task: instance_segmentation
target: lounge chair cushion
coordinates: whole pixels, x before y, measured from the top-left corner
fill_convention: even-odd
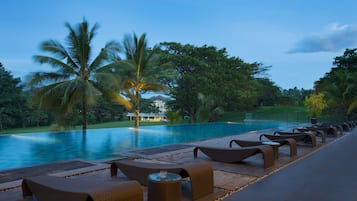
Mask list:
[[[278,140],[292,138],[297,141],[310,142],[313,148],[314,147],[316,146],[316,134],[314,133],[292,133],[284,132],[280,132],[273,135],[268,134],[264,134],[260,135],[260,140],[264,137],[270,140]]]

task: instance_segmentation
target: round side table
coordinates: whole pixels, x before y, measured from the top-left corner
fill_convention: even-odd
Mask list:
[[[154,173],[149,175],[148,178],[148,201],[180,201],[181,199],[181,176],[177,174],[168,172],[164,178],[160,173]]]

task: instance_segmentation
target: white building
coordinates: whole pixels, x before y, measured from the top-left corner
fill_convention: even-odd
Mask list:
[[[155,99],[153,102],[153,104],[157,109],[158,107],[159,113],[160,114],[164,114],[167,110],[166,106],[166,102],[162,101],[164,100],[159,99]]]
[[[161,113],[162,114],[148,113],[139,113],[139,121],[164,121],[166,120],[166,116],[165,115]],[[133,120],[135,120],[135,114],[133,113],[129,113],[126,115],[130,121]]]
[[[155,98],[152,103],[151,105],[156,108],[157,108],[158,113],[139,113],[139,121],[166,121],[167,119],[166,115],[165,117],[166,110],[167,112],[166,102],[159,98]],[[133,120],[135,120],[135,113],[129,113],[126,115],[130,121]]]

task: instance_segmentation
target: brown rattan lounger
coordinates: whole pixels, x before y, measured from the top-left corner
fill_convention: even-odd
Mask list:
[[[296,142],[301,141],[305,142],[310,142],[313,147],[317,146],[316,145],[316,134],[314,133],[298,133],[286,132],[279,131],[274,133],[274,135],[266,134],[264,134],[260,135],[260,139],[261,141],[263,136],[264,137],[270,140],[278,140],[292,138],[296,140]]]
[[[264,161],[264,167],[266,168],[270,167],[274,165],[274,155],[273,148],[268,145],[262,145],[258,146],[240,148],[236,148],[228,149],[230,148],[211,147],[207,147],[199,146],[194,148],[194,158],[198,158],[197,157],[198,150],[201,150],[204,154],[208,156],[212,159],[216,161],[222,162],[231,163],[239,162],[251,156],[258,154],[258,153],[262,153]]]
[[[273,140],[271,141],[276,142],[280,144],[279,146],[288,145],[289,145],[290,149],[290,156],[292,157],[297,155],[297,153],[296,140],[295,140],[292,138],[288,138],[286,139],[277,140]],[[241,147],[247,147],[254,146],[265,145],[261,142],[263,141],[256,141],[238,140],[231,140],[229,144],[230,147],[232,147],[233,142],[237,144]]]
[[[338,137],[338,133],[339,131],[342,136],[343,132],[343,129],[339,127],[330,126],[314,125],[316,126],[305,127],[309,129],[322,130],[324,131],[326,135],[332,135],[334,137]]]
[[[132,160],[119,160],[111,163],[111,176],[117,175],[118,168],[127,176],[131,179],[138,180],[141,184],[146,185],[148,184],[148,175],[152,173],[157,173],[161,170],[167,170],[168,172],[177,173],[183,178],[189,177],[190,179],[192,195],[192,199],[195,200],[210,194],[213,193],[213,187],[214,183],[213,178],[213,169],[209,163],[202,162],[182,164],[167,164],[153,163],[143,162]]]
[[[342,122],[338,123],[324,123],[316,125],[314,125],[314,127],[318,127],[333,128],[337,130],[342,135],[346,130],[346,132],[351,130],[352,129],[352,125],[350,123],[346,122]],[[332,131],[331,128],[330,130]]]
[[[24,197],[29,196],[35,196],[36,200],[41,201],[112,201],[143,201],[143,191],[139,183],[135,181],[120,182],[116,181],[100,181],[98,180],[92,181],[77,179],[67,179],[60,177],[49,176],[40,176],[27,178],[23,179],[22,186],[22,192]]]
[[[321,130],[311,127],[307,128],[309,127],[304,127],[300,128],[295,128],[293,129],[293,133],[300,132],[300,133],[303,132],[311,132],[311,131],[316,133],[316,137],[317,136],[321,137],[321,143],[325,143],[326,141],[326,133],[322,130]]]

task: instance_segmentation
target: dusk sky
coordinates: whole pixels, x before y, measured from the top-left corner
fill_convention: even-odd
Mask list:
[[[313,89],[313,83],[330,71],[334,58],[343,54],[345,48],[357,48],[357,1],[351,0],[328,1],[324,0],[273,0],[269,1],[249,0],[112,0],[5,0],[1,1],[0,24],[0,61],[7,70],[11,72],[13,76],[23,78],[31,72],[52,70],[47,66],[42,66],[33,62],[33,55],[48,54],[39,50],[40,43],[49,39],[60,41],[63,45],[69,30],[64,25],[67,21],[73,26],[81,22],[84,18],[93,26],[96,22],[99,26],[97,34],[93,41],[96,48],[104,47],[105,43],[114,40],[121,42],[125,34],[131,34],[135,32],[138,36],[145,32],[150,46],[163,42],[176,42],[198,46],[207,45],[219,48],[226,48],[229,55],[241,58],[246,62],[258,62],[271,67],[268,73],[271,80],[278,86],[284,89],[296,87],[307,89]]]

